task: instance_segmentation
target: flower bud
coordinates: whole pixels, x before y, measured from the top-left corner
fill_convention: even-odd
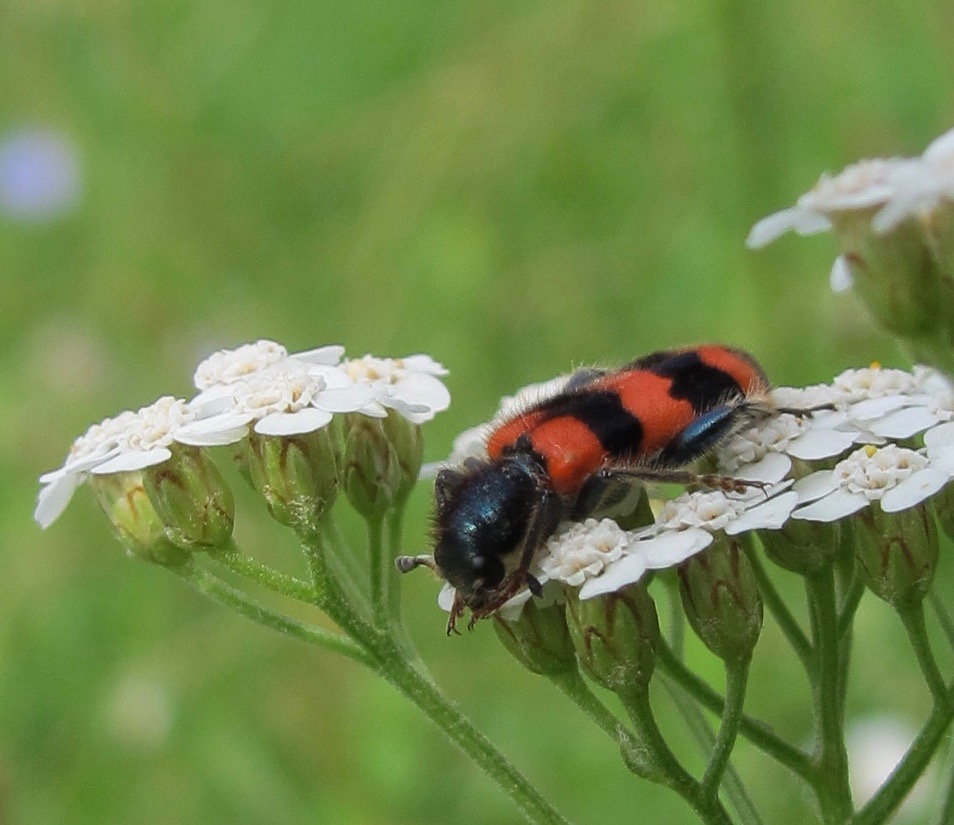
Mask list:
[[[904,221],[887,231],[878,232],[873,229],[871,219],[877,208],[840,211],[831,215],[832,224],[853,277],[854,287],[876,319],[885,329],[903,338],[915,340],[932,337],[938,333],[941,320],[940,272],[935,258],[918,223],[911,220]]]
[[[954,541],[954,485],[948,484],[931,498],[930,505],[934,513],[939,526],[948,539]]]
[[[800,519],[789,519],[779,530],[759,530],[758,535],[765,550],[766,556],[783,568],[800,575],[810,575],[822,569],[831,563],[837,553],[840,539],[840,522],[819,522]]]
[[[725,661],[749,658],[760,634],[763,616],[763,605],[754,572],[737,538],[717,536],[713,544],[704,551],[692,557],[679,566],[680,592],[684,609],[690,624],[703,643],[714,653]]]
[[[921,504],[893,513],[884,513],[878,504],[873,502],[870,506],[859,512],[853,518],[856,554],[866,585],[880,598],[896,608],[915,604],[923,598],[932,583],[938,562],[939,548],[937,529],[928,506]]]
[[[298,529],[311,529],[331,506],[337,494],[338,484],[336,447],[330,430],[326,427],[311,432],[287,436],[265,436],[252,433],[245,443],[242,464],[246,467],[253,486],[263,497],[272,516],[282,524]]]
[[[365,517],[379,517],[391,507],[405,488],[407,480],[397,448],[390,440],[382,419],[374,418],[357,413],[346,415],[342,483],[349,501],[355,509]],[[396,414],[389,411],[389,417]]]
[[[223,545],[231,538],[234,519],[234,505],[231,491],[214,464],[202,449],[183,445],[175,445],[172,449],[172,456],[168,461],[146,468],[143,472],[143,485],[158,515],[165,525],[167,537],[177,545],[189,549],[207,549]]]
[[[394,449],[400,468],[401,482],[394,497],[399,500],[408,495],[418,481],[423,458],[423,439],[420,425],[411,422],[393,411],[389,411],[387,418],[381,420],[385,435]]]
[[[659,626],[655,605],[643,584],[634,584],[618,591],[582,601],[572,596],[567,601],[565,616],[581,667],[596,681],[608,689],[618,692],[630,692],[635,689],[647,690],[655,666],[655,649],[659,639]]]
[[[517,620],[507,621],[498,614],[494,616],[494,626],[499,638],[507,650],[525,667],[532,672],[541,675],[554,675],[576,669],[576,654],[568,629],[563,605],[554,604],[539,608],[532,598],[523,608]]]
[[[141,473],[137,471],[89,476],[89,482],[102,508],[109,518],[120,541],[130,555],[164,566],[176,566],[187,560],[189,553],[171,542],[166,536],[165,525],[159,517],[143,486]]]

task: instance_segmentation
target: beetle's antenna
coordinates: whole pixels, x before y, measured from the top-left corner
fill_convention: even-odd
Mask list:
[[[395,560],[395,565],[400,573],[406,573],[420,566],[426,566],[434,572],[440,573],[435,562],[433,556],[424,554],[416,556],[398,556]]]

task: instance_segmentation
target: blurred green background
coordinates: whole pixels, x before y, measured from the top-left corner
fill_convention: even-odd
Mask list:
[[[866,156],[916,153],[954,122],[954,6],[939,2],[575,2],[571,0],[347,2],[0,1],[0,158],[52,143],[62,198],[17,205],[15,188],[0,216],[0,553],[0,821],[15,823],[500,823],[517,821],[516,809],[412,707],[356,666],[270,634],[198,597],[171,575],[124,558],[86,488],[54,527],[42,534],[31,520],[38,473],[59,465],[71,440],[93,421],[169,393],[189,395],[192,366],[211,350],[269,336],[297,349],[339,341],[354,355],[429,352],[450,367],[453,407],[427,428],[429,459],[447,454],[454,433],[489,416],[501,394],[584,363],[618,363],[661,346],[717,339],[754,350],[777,383],[821,382],[849,365],[906,363],[894,343],[874,331],[853,296],[829,294],[832,238],[787,239],[755,254],[742,244],[753,221],[790,203],[822,173]],[[582,823],[692,822],[688,807],[625,773],[613,748],[547,683],[524,672],[499,649],[490,627],[447,640],[433,580],[422,574],[405,582],[408,620],[440,682],[572,820]],[[912,658],[889,611],[867,599],[859,618],[860,652],[849,701],[853,716],[892,707],[903,724],[917,724],[929,707]],[[809,736],[807,685],[770,622],[761,642],[748,706],[797,740]],[[736,756],[768,823],[804,823],[807,801],[776,767],[743,744]],[[282,538],[246,498],[238,527],[249,546]],[[422,484],[408,521],[408,550],[425,549],[428,490]],[[693,753],[678,715],[663,708],[661,718],[680,753]],[[696,650],[694,664],[718,683],[718,663]],[[950,592],[952,573],[946,561],[939,584]]]

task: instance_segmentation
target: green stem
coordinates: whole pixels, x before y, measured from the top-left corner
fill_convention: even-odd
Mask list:
[[[315,533],[321,546],[327,549],[327,561],[333,573],[354,600],[361,603],[370,613],[368,571],[362,562],[361,554],[355,554],[342,534],[330,510],[322,518]]]
[[[726,682],[725,706],[715,744],[701,783],[703,798],[715,799],[736,740],[743,716],[743,707],[749,670],[750,658],[725,662]]]
[[[402,543],[405,507],[403,502],[398,502],[388,515],[387,520],[388,538],[387,571],[391,577],[389,586],[387,603],[390,622],[392,627],[399,627],[403,625],[401,592],[401,576],[394,576],[393,560],[403,554]]]
[[[719,800],[703,793],[702,785],[694,780],[678,761],[658,727],[650,704],[648,691],[640,686],[628,691],[620,691],[619,695],[636,728],[638,738],[636,746],[646,754],[645,758],[655,771],[654,780],[676,792],[686,800],[706,825],[731,825],[731,819]]]
[[[950,647],[954,650],[954,623],[943,602],[938,595],[936,590],[932,587],[928,594],[931,605],[934,610],[946,639]]]
[[[841,603],[838,620],[839,634],[842,639],[846,639],[852,627],[854,618],[862,597],[865,591],[865,585],[863,579],[857,575],[852,581]]]
[[[314,597],[314,591],[308,583],[275,570],[241,553],[234,544],[226,551],[215,555],[213,560],[235,573],[243,577],[254,581],[273,591],[293,599],[311,603]]]
[[[943,806],[938,819],[938,825],[954,825],[954,745],[950,745],[947,760],[946,772],[947,776]]]
[[[853,812],[849,782],[847,752],[844,738],[843,665],[833,569],[828,568],[806,577],[814,639],[814,652],[812,672],[812,682],[815,716],[819,745],[815,760],[817,770],[813,786],[821,807],[824,824],[833,825],[847,822]]]
[[[493,780],[512,798],[529,822],[541,825],[567,825],[567,821],[510,763],[441,692],[430,678],[410,665],[400,648],[391,641],[386,639],[375,651],[380,662],[379,672],[407,698],[417,706]]]
[[[246,595],[207,571],[190,563],[173,570],[198,590],[219,603],[234,610],[244,616],[261,625],[343,655],[374,669],[374,661],[364,648],[348,637],[317,626],[304,623],[278,613],[250,599]]]
[[[944,737],[954,715],[954,684],[945,690],[945,701],[936,703],[929,718],[910,747],[889,778],[857,814],[851,820],[851,825],[881,825],[889,819],[923,773]]]
[[[814,771],[808,755],[773,732],[761,721],[742,715],[738,731],[754,745],[807,782],[814,782]],[[657,658],[661,668],[678,684],[702,705],[721,717],[725,711],[725,700],[715,690],[678,660],[664,643],[657,646]]]
[[[754,572],[762,595],[766,605],[778,624],[783,634],[806,669],[810,667],[812,652],[811,644],[795,618],[782,598],[764,567],[754,545],[749,544],[746,549],[747,555]]]
[[[621,722],[593,692],[583,678],[578,670],[574,668],[557,674],[548,674],[548,678],[569,698],[602,730],[615,742],[619,745],[621,733],[632,738],[632,734],[626,734],[625,728]]]
[[[711,754],[715,746],[716,737],[699,707],[687,691],[667,675],[661,674],[660,678],[665,689],[672,699],[700,748],[705,755]],[[730,761],[722,783],[742,825],[763,825],[761,818],[750,797],[743,781]]]
[[[390,564],[386,564],[383,536],[383,526],[384,516],[380,515],[366,517],[370,564],[371,604],[373,620],[376,627],[383,629],[388,627],[389,621],[388,587],[392,572]]]
[[[930,691],[935,703],[942,703],[946,702],[947,689],[936,660],[926,630],[923,603],[919,601],[916,604],[897,609],[915,653],[920,669]]]
[[[672,653],[681,662],[684,658],[685,632],[685,613],[682,607],[677,576],[671,575],[666,578],[669,612],[669,642]]]

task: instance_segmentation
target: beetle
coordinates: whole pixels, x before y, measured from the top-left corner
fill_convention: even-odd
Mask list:
[[[448,624],[448,633],[454,632],[457,619],[470,608],[470,625],[491,614],[525,585],[537,596],[541,587],[529,571],[534,555],[565,519],[581,519],[591,512],[609,484],[654,481],[696,484],[738,492],[760,483],[725,476],[695,473],[686,468],[734,433],[776,412],[768,394],[770,384],[755,358],[743,350],[714,344],[651,353],[616,370],[583,369],[573,374],[559,392],[495,424],[487,440],[487,459],[468,459],[461,468],[441,469],[435,481],[434,555],[400,557],[395,561],[402,573],[425,564],[457,589]]]

